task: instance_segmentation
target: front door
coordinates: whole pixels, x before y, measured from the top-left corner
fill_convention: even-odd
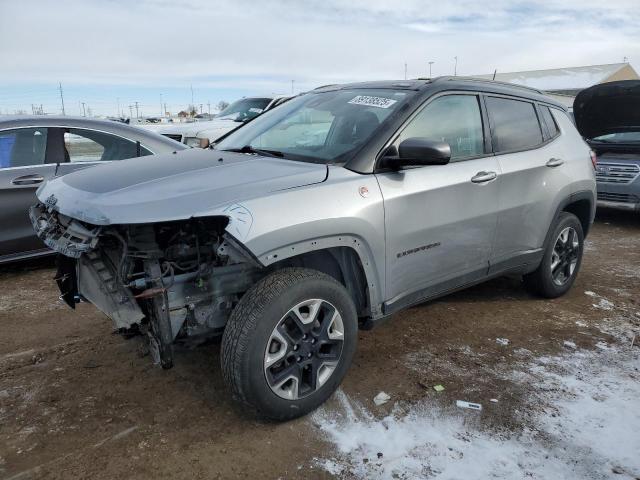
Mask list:
[[[478,96],[473,94],[446,94],[430,101],[402,130],[392,144],[397,146],[403,139],[417,137],[446,142],[451,146],[452,158],[450,164],[408,168],[395,172],[386,172],[377,174],[384,201],[386,237],[386,310],[391,311],[445,290],[486,276],[497,223],[498,200],[499,164],[495,157],[485,154],[488,150]]]

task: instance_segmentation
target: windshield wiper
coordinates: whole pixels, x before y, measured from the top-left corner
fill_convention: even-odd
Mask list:
[[[284,158],[284,153],[276,150],[264,149],[257,149],[249,145],[246,145],[241,148],[234,148],[222,150],[222,151],[226,151],[240,153],[244,153],[255,154],[280,158]]]

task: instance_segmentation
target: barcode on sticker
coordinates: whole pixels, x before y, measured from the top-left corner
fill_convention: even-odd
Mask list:
[[[389,108],[398,101],[392,99],[381,97],[372,96],[358,95],[347,103],[351,104],[367,106],[382,108]]]

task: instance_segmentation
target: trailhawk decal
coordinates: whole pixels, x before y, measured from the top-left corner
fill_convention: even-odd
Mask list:
[[[387,98],[372,96],[359,95],[355,97],[347,103],[351,104],[367,106],[382,108],[389,108],[398,101]]]
[[[400,258],[408,255],[437,247],[441,245],[441,242],[436,242],[434,243],[414,248],[403,252],[397,253],[397,258]]]

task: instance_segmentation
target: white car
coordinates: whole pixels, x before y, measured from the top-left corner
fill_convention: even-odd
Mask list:
[[[170,124],[159,126],[155,124],[153,130],[160,134],[193,147],[205,147],[215,142],[227,133],[235,129],[264,112],[281,104],[292,97],[277,96],[275,97],[245,97],[233,103],[217,115],[213,120]]]

